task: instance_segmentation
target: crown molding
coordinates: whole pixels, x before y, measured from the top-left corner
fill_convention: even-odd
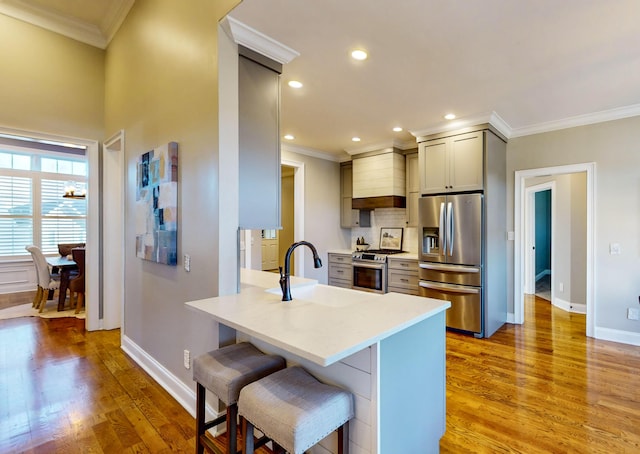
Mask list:
[[[513,129],[510,137],[519,137],[547,132],[581,126],[605,122],[632,117],[640,115],[640,103],[634,105],[626,106],[592,113],[570,117],[566,118]]]
[[[352,156],[358,154],[370,152],[396,148],[396,149],[405,150],[418,147],[415,140],[409,140],[405,141],[394,139],[395,140],[368,144],[363,146],[348,148],[344,149],[345,152]]]
[[[487,123],[492,126],[508,140],[512,135],[512,130],[508,124],[495,112],[489,112],[472,116],[460,118],[452,121],[446,121],[425,129],[417,130],[411,130],[410,133],[415,136],[418,140],[423,137],[461,129]]]
[[[308,156],[325,160],[335,162],[342,162],[348,160],[332,154],[315,149],[305,147],[286,144],[282,144],[281,147],[282,151],[291,152]]]
[[[0,4],[0,13],[45,29],[98,48],[105,49],[130,10],[135,0],[121,0],[113,3],[102,25],[106,27],[106,34],[98,26],[54,12],[48,9],[33,5],[21,0],[3,0]]]
[[[298,52],[258,31],[227,15],[222,24],[223,28],[229,31],[232,38],[236,43],[250,49],[285,65],[300,55]]]
[[[104,19],[101,23],[101,28],[103,31],[103,36],[105,37],[107,45],[109,44],[126,18],[135,1],[136,0],[120,0],[118,1],[112,1]]]

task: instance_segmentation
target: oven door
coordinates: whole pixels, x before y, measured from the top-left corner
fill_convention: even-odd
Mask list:
[[[353,269],[353,289],[373,292],[378,293],[386,293],[387,287],[386,264],[369,263],[354,261],[352,265]]]

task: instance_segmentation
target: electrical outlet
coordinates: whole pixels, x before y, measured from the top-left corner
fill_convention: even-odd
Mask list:
[[[184,350],[183,357],[183,364],[186,369],[190,369],[190,351],[188,350]]]
[[[190,270],[190,255],[188,254],[184,254],[184,267],[185,271],[189,272]]]
[[[559,284],[559,290],[560,292],[564,292],[564,285],[561,281]]]
[[[621,247],[619,243],[610,243],[609,249],[610,255],[620,255],[621,253]]]
[[[628,313],[627,318],[630,320],[640,320],[640,309],[636,308],[628,308]]]

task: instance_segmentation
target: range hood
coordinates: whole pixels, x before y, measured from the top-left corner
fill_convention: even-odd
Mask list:
[[[406,189],[405,156],[395,148],[388,148],[376,152],[372,152],[354,156],[352,161],[353,171],[352,208],[362,210],[372,210],[378,208],[406,208]]]

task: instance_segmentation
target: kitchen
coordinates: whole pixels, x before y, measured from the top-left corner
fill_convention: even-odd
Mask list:
[[[142,267],[133,258],[127,257],[126,298],[127,330],[123,332],[125,341],[134,342],[146,353],[168,369],[160,371],[185,383],[190,383],[190,377],[178,361],[184,347],[194,351],[213,342],[210,338],[184,338],[184,332],[203,332],[211,327],[200,319],[187,317],[177,302],[196,297],[202,297],[217,291],[217,275],[227,268],[203,253],[197,254],[201,250],[217,250],[219,239],[233,236],[208,235],[212,230],[210,223],[194,222],[194,207],[208,206],[213,194],[202,189],[209,187],[210,175],[198,178],[201,167],[216,168],[211,162],[211,148],[217,149],[217,136],[202,133],[197,139],[185,144],[184,170],[195,177],[185,182],[185,221],[182,247],[193,254],[195,265],[190,274],[177,270],[166,279],[168,273]],[[608,201],[620,196],[630,206],[637,206],[635,192],[612,189],[618,184],[621,188],[634,187],[636,179],[633,169],[637,169],[637,118],[618,120],[595,126],[583,126],[560,132],[539,131],[533,136],[516,138],[509,141],[509,175],[518,170],[598,160],[598,200]],[[191,133],[199,126],[204,131],[217,120],[193,107],[200,105],[191,97],[176,100],[171,94],[176,89],[161,79],[152,94],[158,100],[153,104],[172,106],[172,111],[183,115],[191,121],[176,124],[172,116],[151,117],[149,109],[143,111],[133,102],[123,102],[121,109],[109,104],[104,127],[108,135],[120,127],[127,128],[127,159],[134,150],[151,146],[167,134],[176,135]],[[634,254],[611,256],[598,249],[597,298],[601,307],[598,327],[606,328],[610,334],[617,330],[634,335],[635,325],[623,317],[621,308],[635,291],[632,285],[637,267]],[[330,243],[351,248],[351,232],[347,229],[331,229],[330,225],[339,226],[339,208],[320,203],[307,203],[305,233],[311,239],[329,237]],[[597,218],[599,237],[602,242],[617,239],[622,241],[624,251],[634,250],[637,219],[613,204],[601,203]],[[339,199],[339,166],[334,163],[286,152],[282,154],[306,163],[308,186],[326,188],[326,194],[313,194],[307,189],[307,197]],[[108,68],[140,67],[142,75],[152,78],[162,73],[159,65],[144,57],[147,49],[130,36],[123,38],[135,50],[134,54],[141,62],[127,61],[121,45],[111,49]],[[143,28],[141,18],[154,17],[158,10],[137,2],[138,13],[128,24],[136,30]],[[66,135],[99,137],[101,133],[86,132],[92,124],[84,128],[47,128]],[[32,129],[40,126],[38,112],[27,112],[30,121],[19,124]],[[126,83],[116,89],[123,100],[137,99]],[[193,86],[192,72],[178,72],[178,82]],[[506,210],[509,214],[509,231],[513,230],[513,200],[509,200]],[[312,209],[319,212],[324,222],[320,227],[313,224]],[[182,29],[208,38],[205,32],[190,24]],[[213,218],[212,225],[218,226],[218,215],[206,214],[206,219]],[[11,113],[20,117],[24,103]],[[630,226],[626,231],[618,231],[617,223]],[[591,27],[587,27],[589,36],[600,37]],[[616,80],[619,87],[621,78],[596,78],[598,80]],[[79,105],[76,112],[88,112],[84,105]],[[203,86],[202,91],[194,89],[200,99],[206,90]],[[548,106],[556,104],[546,99],[540,102]],[[513,180],[507,186],[509,193],[513,193]],[[455,91],[438,86],[441,93]],[[145,317],[141,314],[155,313],[158,317]],[[183,340],[168,344],[167,338]],[[167,59],[177,57],[166,51]],[[200,60],[206,69],[207,57]],[[123,70],[116,74],[134,74]],[[583,10],[583,6],[576,6],[575,11]],[[165,22],[179,21],[173,17]],[[601,84],[613,89],[613,84]],[[549,90],[555,94],[564,90]],[[88,120],[78,122],[83,126]],[[532,29],[544,29],[532,25]],[[119,109],[129,114],[120,114]],[[326,131],[330,128],[317,128]]]

